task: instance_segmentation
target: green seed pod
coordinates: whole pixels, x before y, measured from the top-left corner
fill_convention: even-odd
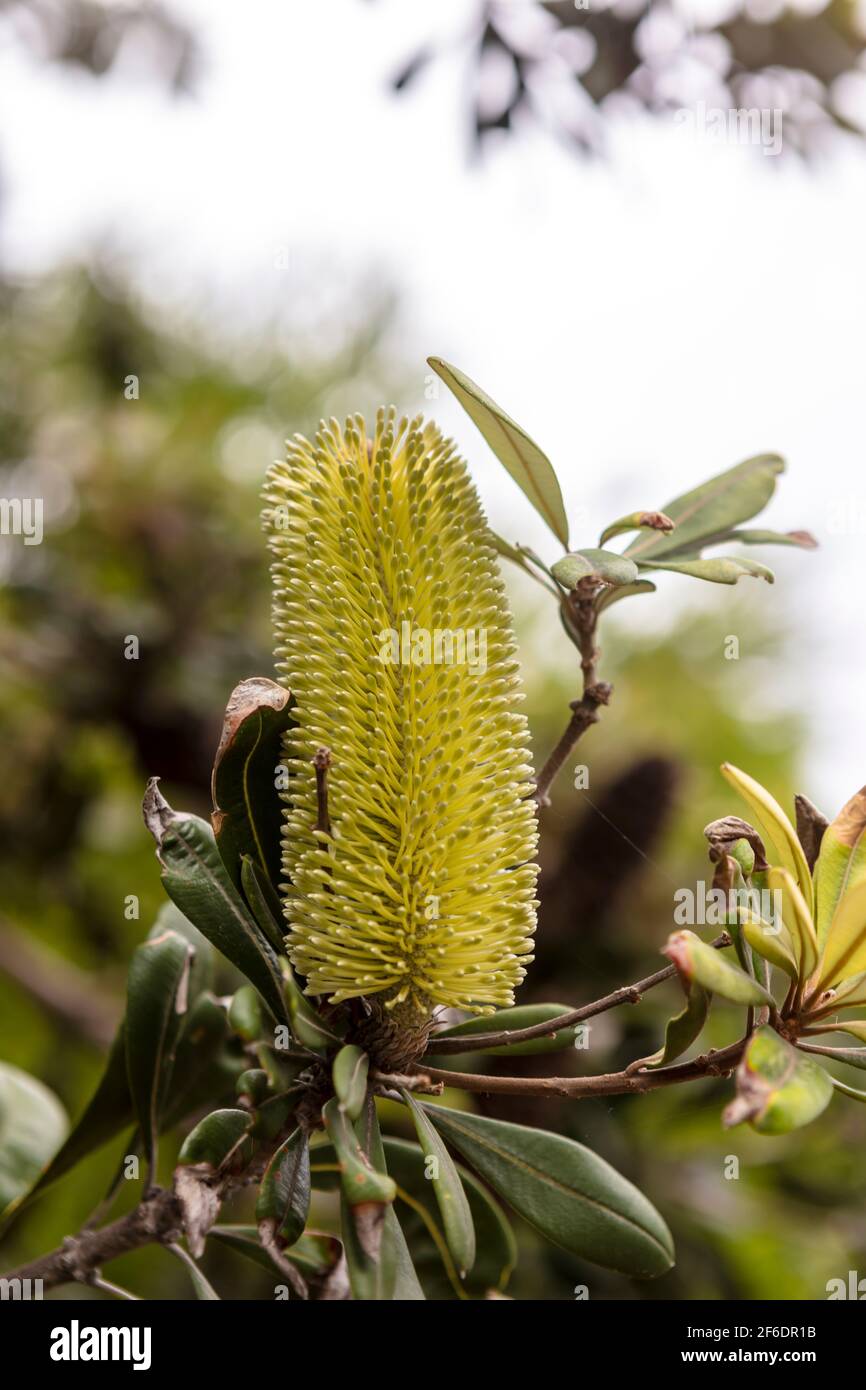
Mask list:
[[[431,423],[396,421],[393,409],[380,412],[372,440],[361,417],[321,427],[314,445],[297,435],[268,474],[263,518],[272,551],[278,668],[297,701],[284,747],[293,785],[284,795],[283,862],[288,954],[312,994],[341,1000],[372,995],[404,1017],[424,1017],[436,1003],[479,1011],[510,1005],[530,959],[535,920],[536,820],[526,721],[515,709],[521,697],[510,616],[481,504],[455,447]],[[321,747],[329,750],[326,824],[322,819],[314,758]]]

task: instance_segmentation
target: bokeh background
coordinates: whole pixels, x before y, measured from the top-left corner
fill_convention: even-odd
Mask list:
[[[577,544],[592,544],[603,523],[632,508],[651,508],[749,454],[778,449],[790,464],[766,519],[781,529],[809,527],[822,543],[816,554],[772,553],[778,583],[726,589],[662,575],[658,594],[618,606],[603,632],[603,674],[616,683],[614,703],[569,764],[542,824],[542,911],[537,960],[521,998],[580,1003],[651,971],[672,924],[674,890],[706,876],[702,825],[736,807],[716,771],[724,758],[748,769],[784,800],[803,790],[830,815],[866,778],[861,560],[866,523],[863,410],[866,10],[861,2],[636,4],[366,0],[126,3],[1,0],[0,30],[0,494],[45,498],[44,543],[0,536],[0,1056],[46,1081],[74,1116],[91,1091],[122,1003],[126,963],[163,899],[139,805],[146,777],[159,773],[171,802],[208,814],[209,773],[225,700],[239,678],[271,671],[266,556],[258,528],[258,487],[287,433],[388,400],[433,413],[463,444],[495,529],[555,559],[555,544],[424,362],[432,351],[460,364],[529,429],[557,465]],[[595,1147],[643,1188],[672,1224],[680,1257],[673,1273],[646,1287],[583,1265],[520,1229],[522,1260],[509,1292],[521,1298],[570,1299],[580,1283],[596,1298],[823,1298],[827,1280],[866,1268],[866,1113],[837,1099],[818,1124],[780,1140],[720,1128],[725,1084],[703,1083],[636,1098],[543,1107],[503,1098],[490,1113],[551,1126]],[[537,757],[545,756],[578,689],[576,659],[538,590],[510,571]],[[121,1150],[115,1144],[73,1173],[18,1222],[0,1249],[0,1266],[35,1255],[78,1227],[105,1190]],[[612,1070],[655,1048],[677,992],[670,986],[595,1023],[588,1052],[563,1059],[572,1069]],[[751,106],[783,112],[779,153],[699,128],[703,110]],[[152,1249],[116,1262],[112,1276],[157,1299],[190,1297],[182,1268]],[[271,1296],[267,1276],[218,1251],[207,1266],[226,1297]],[[729,1042],[736,1019],[717,1009],[707,1039]],[[574,762],[588,765],[589,788],[573,789]],[[139,660],[124,659],[127,636],[139,637]],[[740,1158],[739,1179],[724,1178],[727,1155]]]

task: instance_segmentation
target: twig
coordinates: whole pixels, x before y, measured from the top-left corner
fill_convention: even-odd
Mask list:
[[[571,1099],[620,1094],[639,1094],[670,1085],[717,1076],[727,1076],[737,1066],[745,1046],[745,1040],[741,1039],[725,1048],[708,1053],[688,1062],[645,1072],[632,1073],[627,1071],[584,1077],[506,1077],[447,1071],[429,1067],[424,1067],[431,1079],[442,1082],[446,1086],[477,1093],[528,1096],[556,1096]]]
[[[589,581],[582,581],[573,592],[562,599],[562,617],[567,630],[577,644],[581,654],[581,668],[583,675],[583,692],[581,698],[570,702],[571,718],[563,734],[548,758],[537,779],[535,797],[539,806],[550,805],[549,790],[569,755],[587,728],[597,721],[599,707],[609,704],[613,686],[596,680],[596,667],[599,654],[595,641],[598,614],[594,600],[598,587],[598,581],[589,576]],[[592,585],[588,588],[581,587],[587,583]]]
[[[546,1021],[521,1029],[437,1039],[436,1034],[431,1037],[426,1054],[440,1056],[487,1050],[493,1046],[508,1046],[554,1035],[558,1032],[626,1003],[638,1003],[646,992],[675,975],[677,967],[669,965],[634,983],[620,988],[604,997]],[[732,944],[728,933],[723,933],[709,944],[717,950]],[[425,1067],[433,1077],[436,1071]]]

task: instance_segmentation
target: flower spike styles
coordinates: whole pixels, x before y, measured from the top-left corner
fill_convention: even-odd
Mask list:
[[[278,668],[295,695],[294,726],[284,737],[290,788],[284,793],[283,860],[288,953],[311,993],[337,1002],[364,995],[422,1020],[439,1004],[482,1012],[509,1004],[530,960],[535,919],[536,821],[526,720],[515,706],[522,699],[510,616],[484,514],[462,459],[434,425],[381,410],[371,439],[361,417],[322,425],[314,444],[297,435],[267,477],[263,518],[272,552]],[[321,747],[330,750],[327,830],[321,825],[313,759]]]

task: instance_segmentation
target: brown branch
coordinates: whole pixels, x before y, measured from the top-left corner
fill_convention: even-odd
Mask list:
[[[670,1085],[712,1077],[729,1075],[736,1067],[744,1049],[746,1040],[741,1039],[727,1047],[701,1056],[690,1062],[642,1072],[625,1071],[585,1077],[514,1077],[492,1076],[447,1071],[425,1066],[425,1072],[434,1081],[440,1081],[446,1086],[477,1093],[525,1096],[553,1096],[571,1099],[622,1094],[640,1094]]]
[[[75,1281],[87,1284],[102,1265],[124,1254],[153,1242],[172,1243],[183,1234],[180,1204],[172,1191],[158,1188],[140,1202],[134,1210],[99,1230],[82,1232],[78,1237],[68,1237],[61,1247],[4,1275],[8,1279],[40,1279],[46,1289]]]
[[[431,1036],[426,1055],[441,1056],[486,1050],[494,1046],[510,1046],[540,1038],[553,1036],[560,1031],[626,1003],[637,1004],[645,993],[676,974],[676,966],[669,965],[634,983],[620,988],[597,1000],[549,1020],[521,1029],[437,1039],[435,1035]],[[731,938],[727,933],[721,933],[710,945],[718,950],[731,944]]]
[[[598,708],[609,703],[612,692],[611,685],[596,680],[596,666],[599,653],[595,641],[598,614],[594,600],[599,587],[597,579],[590,575],[570,594],[562,599],[562,617],[567,630],[580,649],[583,678],[583,693],[581,698],[570,702],[572,714],[564,732],[548,758],[537,779],[535,797],[539,806],[550,805],[549,792],[556,777],[573,749],[586,730],[598,720]]]

